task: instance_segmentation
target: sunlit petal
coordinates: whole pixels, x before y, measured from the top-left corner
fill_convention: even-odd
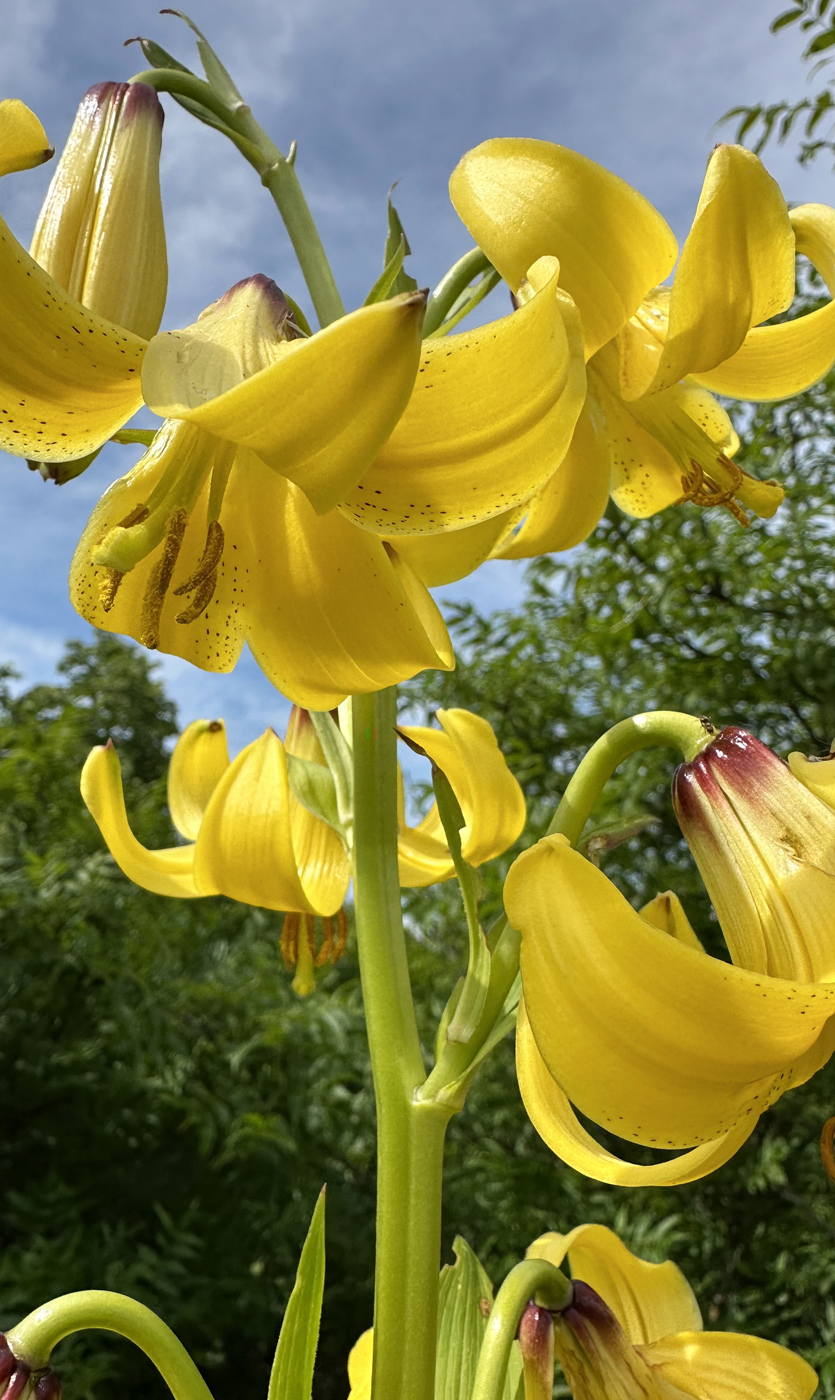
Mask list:
[[[693,929],[677,895],[670,890],[656,896],[639,911],[641,916],[646,922],[677,939],[686,945],[704,952],[703,945]]]
[[[182,836],[190,840],[196,840],[207,804],[218,782],[229,765],[229,758],[224,721],[196,720],[180,735],[172,753],[168,773],[167,793],[169,810],[173,823]]]
[[[499,321],[451,337],[424,342],[414,393],[393,433],[359,483],[339,505],[347,517],[363,527],[387,535],[455,531],[501,514],[528,500],[551,477],[566,453],[586,392],[578,317],[573,303],[557,290],[558,267],[554,258],[543,258],[528,273],[533,294],[517,311]]]
[[[36,115],[19,99],[5,99],[0,102],[0,176],[35,167],[49,160],[54,153],[42,125]]]
[[[811,1367],[798,1355],[774,1343],[756,1337],[733,1333],[696,1331],[667,1337],[639,1347],[641,1355],[671,1385],[697,1400],[764,1400],[810,1400],[818,1386],[818,1377]]]
[[[81,793],[109,848],[114,859],[126,876],[134,883],[155,893],[169,896],[193,898],[203,893],[194,879],[194,846],[187,846],[151,851],[141,845],[131,831],[125,808],[119,759],[112,744],[93,748],[85,763],[81,778]]]
[[[451,201],[473,237],[515,291],[531,265],[544,254],[560,259],[560,284],[580,309],[587,358],[615,334],[651,288],[665,279],[674,265],[678,247],[671,229],[650,203],[623,181],[588,158],[553,143],[533,139],[501,138],[487,141],[465,155],[450,177]]]
[[[503,549],[504,541],[510,536],[514,525],[524,512],[524,506],[471,526],[438,534],[400,535],[390,538],[389,542],[428,588],[449,584],[469,575],[490,557],[507,557]]]
[[[835,810],[835,757],[822,760],[811,760],[797,751],[788,755],[788,763],[791,773],[812,793],[830,808]]]

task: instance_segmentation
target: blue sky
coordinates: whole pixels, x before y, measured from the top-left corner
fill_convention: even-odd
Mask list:
[[[397,202],[414,251],[412,269],[422,285],[433,284],[471,242],[447,200],[447,176],[465,150],[492,135],[528,135],[560,141],[598,160],[634,184],[658,206],[681,239],[687,231],[721,112],[737,103],[802,95],[799,35],[770,36],[767,24],[776,7],[762,0],[642,0],[639,5],[616,0],[425,0],[418,6],[390,0],[235,0],[192,0],[191,14],[213,42],[261,121],[283,149],[298,140],[297,167],[348,306],[359,303],[379,272],[388,187],[398,179]],[[230,285],[257,270],[273,277],[302,302],[304,292],[278,217],[255,175],[230,145],[166,100],[162,183],[171,263],[165,329],[187,324]],[[3,456],[0,480],[4,543],[0,560],[0,660],[12,660],[29,682],[49,678],[67,637],[91,635],[67,602],[66,576],[74,545],[103,487],[132,464],[136,449],[109,447],[84,477],[62,489],[46,485],[18,460]],[[61,148],[82,93],[95,81],[127,78],[145,64],[138,46],[123,49],[121,41],[141,31],[157,39],[191,66],[196,63],[188,29],[152,6],[120,0],[28,0],[6,11],[0,65],[0,96],[19,96],[39,113],[53,142]],[[281,718],[283,707],[248,656],[230,677],[209,677],[172,658],[162,658],[163,674],[185,722],[199,715],[225,715],[236,747]],[[51,173],[47,167],[2,181],[0,210],[27,245]],[[800,170],[790,150],[774,149],[766,160],[790,201],[835,199],[829,166]],[[438,596],[473,597],[486,607],[514,602],[522,591],[521,566],[496,563]],[[494,315],[505,314],[505,301],[493,298]]]

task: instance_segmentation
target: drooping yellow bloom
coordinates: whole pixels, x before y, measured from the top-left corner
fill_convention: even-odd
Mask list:
[[[371,1400],[371,1389],[373,1358],[373,1329],[368,1329],[360,1336],[350,1352],[348,1360],[348,1378],[351,1389],[348,1400]]]
[[[92,454],[142,406],[141,367],[147,336],[156,330],[162,313],[167,278],[158,179],[161,108],[153,90],[143,85],[103,84],[91,90],[83,102],[46,201],[30,256],[0,219],[0,447],[16,456],[60,464]],[[21,103],[0,104],[0,172],[36,165],[44,156],[40,123]]]
[[[673,896],[665,896],[638,914],[605,876],[558,836],[546,837],[513,864],[504,890],[508,918],[521,933],[523,996],[517,1040],[518,1081],[531,1121],[556,1154],[589,1176],[622,1185],[670,1184],[697,1179],[725,1162],[749,1136],[761,1114],[786,1090],[806,1082],[835,1050],[835,812],[750,734],[733,728],[715,737],[692,762],[678,768],[674,789],[677,814],[717,912],[733,962],[714,960],[703,951]],[[570,1104],[619,1137],[660,1149],[691,1149],[683,1155],[651,1166],[632,1165],[603,1150],[578,1122]]]
[[[181,656],[208,671],[231,671],[246,640],[268,678],[290,699],[310,709],[330,709],[346,696],[392,685],[426,667],[451,668],[454,659],[446,628],[431,597],[397,553],[326,506],[332,492],[376,454],[409,398],[419,355],[423,299],[418,293],[362,308],[308,339],[301,335],[276,284],[259,275],[238,284],[186,331],[158,336],[149,350],[143,380],[151,407],[171,415],[138,465],[110,488],[94,511],[72,563],[70,590],[75,608],[98,628],[130,634],[142,644]]]
[[[472,866],[479,866],[508,850],[524,828],[526,810],[523,792],[507,766],[489,722],[463,709],[437,710],[442,729],[419,726],[401,726],[400,732],[419,745],[448,778],[467,822],[461,833],[463,858]],[[416,828],[406,825],[401,783],[399,798],[400,828],[398,842],[400,886],[421,887],[451,878],[455,873],[436,802]]]
[[[554,1233],[541,1237],[528,1249],[528,1257],[545,1259],[559,1268],[567,1256],[575,1283],[572,1305],[554,1317],[555,1351],[575,1400],[677,1400],[686,1395],[698,1400],[749,1400],[754,1395],[776,1400],[810,1400],[817,1386],[817,1375],[797,1354],[771,1342],[743,1334],[704,1331],[699,1307],[687,1280],[674,1263],[651,1264],[632,1254],[614,1232],[599,1224],[578,1226],[566,1236]]]
[[[682,499],[726,506],[742,519],[745,511],[771,516],[783,495],[777,484],[751,479],[731,460],[739,443],[727,415],[707,390],[749,400],[788,397],[815,382],[835,361],[835,303],[781,326],[761,325],[790,306],[793,298],[795,251],[807,255],[832,289],[835,285],[835,211],[814,204],[789,212],[779,190],[756,156],[741,147],[722,145],[712,153],[694,222],[683,248],[672,287],[659,286],[673,269],[678,245],[663,218],[635,190],[587,158],[549,142],[497,138],[466,154],[451,178],[451,198],[465,224],[515,292],[533,259],[550,254],[560,260],[560,284],[580,309],[587,363],[588,397],[565,462],[529,507],[526,521],[512,540],[499,540],[493,551],[499,557],[525,557],[569,547],[584,538],[598,521],[610,493],[626,513],[642,518]]]
[[[298,803],[289,786],[287,753],[322,762],[309,717],[295,712],[284,744],[270,728],[230,763],[222,721],[195,720],[182,734],[173,752],[168,777],[168,804],[174,826],[190,844],[151,852],[133,836],[126,814],[118,756],[112,743],[92,749],[80,780],[82,795],[119,867],[135,883],[155,893],[182,898],[223,894],[241,902],[280,911],[331,916],[341,908],[350,879],[350,863],[337,832]]]

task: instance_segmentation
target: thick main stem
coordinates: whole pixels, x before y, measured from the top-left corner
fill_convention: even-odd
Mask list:
[[[432,1400],[434,1388],[444,1135],[452,1111],[438,1104],[417,1102],[416,1094],[426,1079],[411,994],[401,910],[397,858],[396,715],[394,690],[353,698],[354,806],[354,894],[361,977],[377,1109],[378,1147],[377,1226],[375,1284],[373,1400]]]

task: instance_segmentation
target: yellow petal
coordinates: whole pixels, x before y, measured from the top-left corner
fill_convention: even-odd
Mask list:
[[[339,851],[339,862],[329,862],[321,850],[297,852],[293,842],[292,805],[298,806],[290,793],[284,745],[271,729],[247,747],[232,762],[216,786],[205,812],[195,848],[195,875],[200,888],[253,905],[290,912],[305,912],[331,916],[340,908],[348,886],[347,867],[340,843],[332,832]]]
[[[523,512],[523,508],[516,508],[506,513],[458,530],[430,535],[400,535],[390,538],[388,542],[409,565],[427,587],[443,586],[469,575],[490,557],[505,557],[502,551],[503,542],[510,534],[515,523]]]
[[[151,851],[141,845],[131,832],[125,808],[119,759],[112,743],[92,749],[85,763],[81,777],[81,793],[108,846],[112,856],[126,876],[136,884],[155,893],[175,897],[195,897],[204,892],[198,888],[193,875],[194,846],[187,846]]]
[[[489,722],[463,709],[440,710],[436,713],[442,729],[419,726],[403,726],[400,731],[419,744],[450,781],[466,822],[461,834],[463,859],[477,867],[505,851],[520,835],[525,823],[525,803],[521,788],[509,770]],[[417,887],[452,877],[454,870],[435,803],[417,828],[402,827],[398,841],[401,887]]]
[[[44,129],[36,115],[20,99],[5,99],[0,102],[0,176],[35,167],[49,160],[54,155],[54,149],[50,145]]]
[[[343,900],[350,877],[350,866],[341,839],[334,830],[304,807],[291,793],[290,810],[292,842],[303,885],[307,888],[314,881],[321,887],[323,879],[332,881],[336,890],[341,890]],[[294,705],[287,728],[284,743],[286,753],[328,767],[312,720],[308,711]]]
[[[94,452],[137,411],[142,402],[140,371],[146,341],[92,314],[71,299],[27,253],[0,218],[0,447],[11,454],[51,462],[65,462]]]
[[[646,922],[677,939],[688,946],[704,951],[702,944],[692,927],[677,895],[670,890],[656,896],[639,911],[641,916]]]
[[[528,500],[551,476],[565,456],[585,395],[585,377],[576,307],[557,289],[557,261],[547,257],[530,269],[529,278],[535,293],[519,310],[499,321],[448,338],[425,342],[413,395],[397,427],[359,483],[339,505],[347,517],[367,529],[389,536],[456,531],[512,509]]]
[[[798,1355],[774,1343],[753,1336],[720,1332],[685,1332],[639,1347],[641,1355],[672,1386],[697,1400],[763,1400],[810,1400],[817,1388],[818,1377],[811,1367]]]
[[[601,415],[593,401],[593,390],[590,383],[586,404],[578,419],[569,449],[560,467],[530,504],[523,526],[509,541],[494,550],[494,556],[506,559],[530,558],[571,548],[588,537],[605,511],[610,491],[609,441],[603,428]]]
[[[677,244],[670,228],[649,202],[623,181],[584,156],[549,142],[530,139],[502,138],[487,141],[465,155],[450,178],[451,201],[473,237],[515,291],[531,265],[543,255],[555,255],[561,263],[560,284],[580,308],[587,359],[615,334],[654,285],[663,282],[675,263]]]
[[[796,395],[812,385],[826,374],[835,360],[835,300],[818,309],[778,325],[753,328],[736,353],[712,371],[698,375],[699,382],[712,391],[731,397],[755,401],[768,401]],[[835,210],[823,205],[809,204],[790,211],[789,216],[795,234],[797,252],[808,257],[823,278],[831,295],[835,294]]]
[[[192,841],[196,840],[207,804],[218,782],[229,765],[229,759],[225,727],[222,721],[195,720],[180,736],[172,753],[168,771],[167,794],[169,811],[173,822],[180,834]]]
[[[791,773],[812,793],[830,808],[835,809],[835,758],[813,761],[798,752],[794,752],[788,755],[788,763]]]
[[[527,1011],[537,1046],[552,1076],[581,1112],[621,1137],[663,1149],[697,1146],[731,1131],[762,1112],[793,1083],[792,1064],[814,1045],[835,1007],[835,986],[805,985],[758,974],[715,960],[648,925],[608,879],[560,837],[547,837],[516,860],[505,884],[505,905],[510,922],[522,935],[521,968]]]
[[[795,281],[794,238],[783,195],[756,155],[740,146],[719,145],[711,156],[696,215],[683,249],[671,293],[667,335],[655,373],[644,385],[631,387],[631,392],[656,392],[668,388],[687,375],[708,372],[737,352],[751,328],[785,310],[793,301]]]
[[[215,322],[223,318],[225,297],[192,327],[154,338],[143,366],[143,387],[147,404],[162,417],[184,419],[217,436],[250,447],[276,471],[302,488],[319,513],[329,511],[358,481],[391,432],[409,400],[418,366],[425,299],[422,293],[410,293],[354,311],[309,338],[276,343],[274,361],[246,378],[247,362],[231,352]]]
[[[351,1388],[349,1400],[371,1400],[371,1385],[373,1354],[373,1329],[369,1329],[360,1336],[350,1352],[348,1362],[348,1377]]]
[[[615,1315],[626,1335],[633,1344],[653,1342],[677,1332],[699,1332],[702,1327],[701,1314],[693,1291],[680,1269],[673,1262],[650,1263],[634,1255],[611,1229],[599,1224],[584,1224],[573,1229],[568,1235],[548,1234],[541,1237],[527,1251],[526,1258],[544,1258],[559,1268],[567,1253],[573,1278],[583,1281],[595,1290]]]
[[[522,1001],[520,1008],[516,1040],[516,1063],[519,1086],[527,1114],[540,1137],[564,1163],[592,1179],[623,1187],[680,1185],[700,1179],[728,1161],[749,1137],[757,1122],[756,1114],[746,1119],[734,1130],[667,1161],[645,1166],[634,1164],[617,1157],[599,1145],[579,1122],[565,1094],[552,1077],[536,1045]]]

